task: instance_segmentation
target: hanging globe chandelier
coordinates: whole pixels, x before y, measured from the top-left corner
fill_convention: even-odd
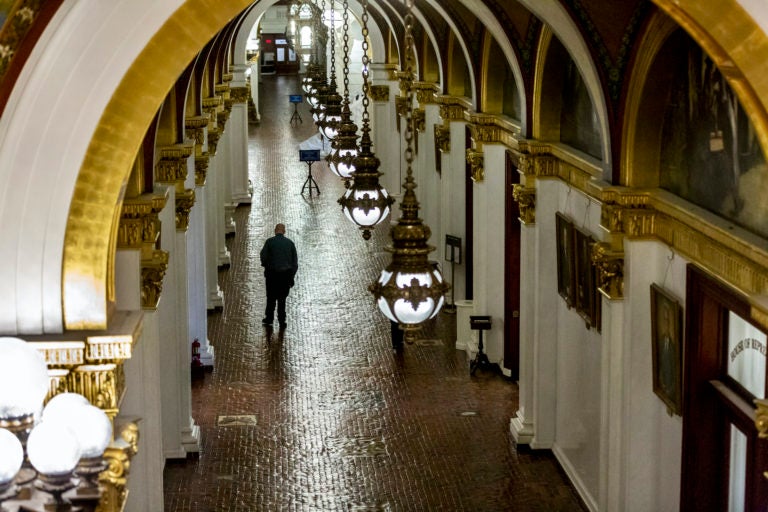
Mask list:
[[[349,48],[348,1],[344,0],[343,5],[343,59],[344,95],[340,120],[337,125],[337,134],[332,140],[332,151],[327,157],[330,169],[337,176],[345,180],[345,184],[348,188],[350,178],[354,170],[353,160],[357,154],[357,127],[351,119],[351,113],[349,105]]]
[[[334,1],[331,0],[330,24],[331,36],[330,42],[331,52],[330,79],[325,98],[320,104],[316,113],[313,113],[313,118],[321,135],[325,137],[329,140],[335,139],[337,124],[341,118],[341,107],[342,97],[338,94],[336,79],[335,48],[335,14]]]
[[[351,173],[352,182],[350,186],[342,197],[338,200],[347,218],[360,227],[364,239],[369,240],[371,236],[371,229],[389,216],[391,204],[395,201],[380,184],[378,178],[383,174],[378,171],[380,161],[372,151],[372,142],[370,136],[369,115],[368,110],[370,89],[368,79],[369,60],[368,55],[368,32],[367,23],[368,19],[367,0],[362,0],[362,16],[363,56],[362,60],[363,94],[362,133],[359,150],[352,162],[355,171]]]
[[[403,331],[405,342],[413,342],[417,331],[423,322],[436,316],[444,304],[445,294],[451,287],[445,282],[435,262],[429,261],[428,256],[435,248],[427,243],[432,231],[418,216],[419,204],[414,191],[417,185],[413,177],[413,98],[414,43],[413,36],[413,0],[407,0],[407,8],[404,51],[406,96],[405,160],[407,164],[403,198],[400,203],[401,217],[391,231],[392,245],[386,249],[392,253],[392,261],[382,272],[378,280],[369,286],[382,313],[393,322],[397,322]]]

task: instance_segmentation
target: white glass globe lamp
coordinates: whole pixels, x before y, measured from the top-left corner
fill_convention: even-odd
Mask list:
[[[4,495],[8,495],[15,494],[14,484],[14,480],[21,467],[24,458],[24,454],[22,445],[18,438],[13,433],[6,429],[0,427],[0,503]]]

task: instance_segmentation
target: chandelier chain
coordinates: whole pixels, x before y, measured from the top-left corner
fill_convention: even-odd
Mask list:
[[[349,16],[348,11],[348,0],[343,0],[343,64],[344,86],[344,103],[348,105],[349,99],[349,51],[348,20]]]
[[[363,109],[362,116],[363,125],[367,127],[369,123],[369,111],[368,113],[370,88],[369,83],[369,67],[370,61],[368,55],[368,51],[369,47],[368,38],[369,33],[368,28],[368,4],[367,0],[362,0],[362,49],[363,53],[362,60],[363,95],[362,102]]]
[[[330,0],[330,20],[331,42],[331,74],[330,81],[334,90],[335,90],[336,78],[335,53],[335,9],[334,0]]]
[[[407,13],[405,17],[405,77],[404,79],[406,87],[406,125],[404,138],[406,142],[406,147],[404,155],[407,164],[406,173],[406,181],[412,182],[412,163],[414,158],[412,145],[413,137],[413,90],[412,86],[414,67],[414,58],[413,17],[412,13],[414,2],[413,0],[407,0]]]

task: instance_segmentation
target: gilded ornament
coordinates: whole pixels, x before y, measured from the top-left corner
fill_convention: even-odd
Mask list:
[[[764,399],[755,399],[754,402],[756,406],[754,422],[758,432],[758,437],[762,439],[768,439],[768,402]]]
[[[484,155],[482,151],[478,151],[468,147],[466,150],[466,162],[471,166],[471,179],[475,182],[480,182],[484,181]]]
[[[435,103],[436,85],[430,82],[414,82],[413,86],[415,90],[415,94],[416,100],[420,105],[431,103]]]
[[[205,185],[210,161],[209,154],[203,154],[195,158],[195,185],[198,187],[202,187]]]
[[[244,86],[242,87],[234,87],[230,88],[230,99],[235,103],[246,103],[250,97],[250,89]]]
[[[453,104],[441,104],[439,112],[442,119],[446,121],[459,121],[464,119],[464,113],[465,109],[461,105]]]
[[[450,152],[450,128],[446,126],[439,124],[434,124],[434,132],[435,144],[438,149],[442,152]]]
[[[176,231],[186,231],[189,226],[189,218],[191,210],[195,202],[195,189],[185,189],[184,192],[176,194]]]
[[[215,156],[217,149],[218,142],[220,138],[220,133],[218,129],[213,130],[208,130],[208,154],[211,156]]]
[[[389,100],[389,85],[370,85],[370,96],[373,101],[384,102]]]
[[[142,308],[146,310],[156,310],[161,296],[163,285],[163,279],[168,267],[169,257],[169,252],[162,250],[155,250],[152,254],[152,259],[142,259],[141,264],[141,273],[142,283],[141,298]]]
[[[624,271],[624,253],[621,251],[615,251],[611,249],[609,244],[604,242],[598,242],[592,245],[592,261],[597,270],[598,289],[603,295],[612,300],[623,299]]]
[[[521,184],[515,184],[513,187],[513,200],[517,202],[518,204],[520,214],[519,219],[523,225],[531,225],[535,224],[536,188],[526,187]]]

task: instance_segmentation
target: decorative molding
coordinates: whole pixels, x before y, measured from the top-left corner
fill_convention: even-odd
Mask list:
[[[223,99],[227,99],[230,89],[229,83],[219,83],[214,86],[214,91],[218,97],[220,95]]]
[[[222,76],[222,82],[227,83],[231,82],[234,78],[234,73],[230,73],[232,72],[228,73],[223,73]]]
[[[207,174],[210,162],[210,158],[207,153],[196,157],[195,160],[195,185],[198,187],[202,187],[206,184]]]
[[[426,114],[424,109],[417,108],[412,111],[412,117],[414,130],[420,132],[424,132],[426,128]]]
[[[119,433],[105,451],[104,457],[108,464],[107,469],[101,473],[99,480],[103,490],[98,510],[111,511],[120,511],[124,509],[128,491],[128,481],[131,459],[138,452],[139,430],[136,419],[120,426],[114,430]]]
[[[447,153],[450,152],[450,128],[446,126],[439,124],[434,124],[434,132],[435,144],[439,151]]]
[[[240,87],[230,87],[230,98],[233,103],[246,103],[250,97],[250,88],[245,86]]]
[[[202,106],[204,111],[207,111],[211,109],[215,109],[222,105],[223,105],[223,97],[217,95],[202,99]]]
[[[435,97],[438,90],[436,84],[429,82],[414,82],[413,85],[415,92],[416,101],[421,105],[432,103],[436,103]]]
[[[231,104],[229,100],[225,100],[225,108],[220,111],[216,112],[217,123],[220,127],[224,128],[229,118],[231,110]],[[226,106],[229,105],[229,108]]]
[[[191,210],[195,203],[195,189],[186,189],[182,192],[176,194],[176,231],[187,231],[189,224],[189,218]]]
[[[520,212],[519,221],[524,225],[531,225],[535,224],[536,188],[527,187],[522,184],[513,184],[513,200],[517,202]]]
[[[384,102],[389,100],[389,85],[370,85],[370,96],[373,101]]]
[[[519,146],[516,137],[519,132],[519,127],[517,127],[504,117],[496,115],[473,112],[465,110],[463,114],[465,120],[468,124],[470,129],[472,138],[479,143],[498,143],[503,144],[513,150]]]
[[[208,135],[208,154],[211,156],[215,156],[216,154],[218,142],[222,133],[218,129],[210,130],[209,128]]]
[[[118,227],[117,246],[122,249],[151,249],[155,247],[159,237],[160,223],[158,214],[165,206],[167,202],[167,192],[163,194],[147,194],[134,198],[128,198],[123,201],[120,223]]]
[[[452,96],[442,96],[436,95],[435,100],[439,105],[440,117],[446,121],[464,121],[464,111],[471,109],[471,104],[466,101],[465,99]]]
[[[482,151],[478,151],[471,148],[466,148],[466,161],[471,167],[471,179],[475,182],[480,182],[484,181],[484,155]]]
[[[125,389],[125,377],[122,364],[107,363],[96,365],[85,365],[75,368],[70,374],[68,391],[81,394],[87,398],[90,403],[104,410],[110,418],[114,419],[118,412],[118,403]]]
[[[397,131],[400,132],[401,128],[401,117],[407,116],[407,97],[403,96],[396,96],[395,99],[396,123]]]
[[[195,140],[196,145],[196,154],[202,153],[202,147],[205,141],[205,130],[210,121],[208,113],[199,116],[189,117],[185,118],[185,136],[189,139]]]
[[[592,261],[596,268],[597,272],[598,288],[601,293],[609,299],[614,300],[623,299],[624,281],[624,255],[623,251],[615,251],[610,248],[610,244],[603,242],[596,242],[592,248]]]
[[[83,341],[54,341],[50,342],[35,342],[35,348],[44,358],[49,368],[72,367],[85,364],[86,360],[85,355],[85,349],[86,343]]]
[[[162,250],[154,250],[150,259],[142,259],[141,264],[141,278],[142,282],[141,297],[142,309],[147,310],[156,310],[161,296],[164,276],[167,270],[169,261],[169,252]]]

